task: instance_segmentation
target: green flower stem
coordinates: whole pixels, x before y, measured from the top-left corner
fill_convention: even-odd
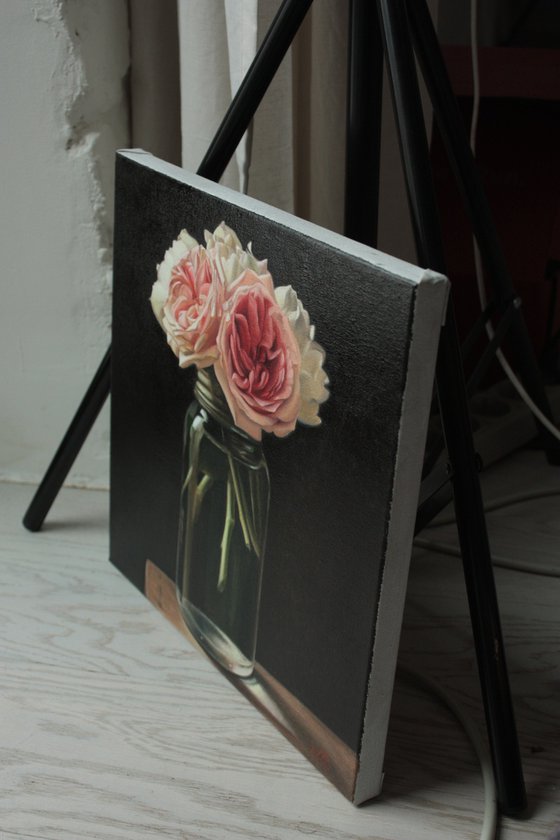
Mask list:
[[[207,491],[213,483],[213,478],[206,473],[199,483],[196,489],[194,502],[193,521],[196,521],[199,515],[201,506],[205,495]]]
[[[193,469],[192,465],[191,465],[188,470],[187,475],[184,481],[182,488],[181,487],[181,492],[184,492],[187,488],[188,487],[192,477],[193,473]]]
[[[183,568],[183,574],[184,578],[182,583],[183,591],[187,591],[187,583],[188,565],[187,558],[191,555],[193,534],[194,514],[196,507],[196,493],[197,491],[196,478],[198,471],[198,457],[200,442],[204,433],[204,428],[202,418],[196,417],[193,422],[190,432],[191,436],[191,444],[196,455],[193,459],[186,479],[184,483],[184,490],[187,490],[187,510],[185,526],[185,532],[186,536],[184,550],[184,554],[185,560]]]
[[[248,550],[251,550],[251,538],[250,529],[246,517],[244,507],[244,502],[238,480],[235,462],[232,456],[228,453],[228,458],[230,469],[230,474],[233,484],[239,517],[245,543]]]
[[[223,534],[221,544],[221,554],[217,588],[219,592],[223,592],[225,588],[227,580],[230,550],[232,537],[235,524],[235,506],[233,484],[232,478],[230,473],[227,483],[226,511]]]

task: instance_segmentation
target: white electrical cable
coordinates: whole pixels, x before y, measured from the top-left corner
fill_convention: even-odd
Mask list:
[[[555,568],[534,562],[528,563],[524,561],[492,554],[491,559],[492,565],[504,569],[547,577],[560,578],[560,567]],[[420,548],[438,553],[455,557],[462,557],[462,553],[459,547],[450,543],[444,543],[420,537],[414,540],[414,546]]]
[[[497,828],[497,791],[491,761],[477,726],[467,715],[457,702],[434,681],[403,665],[399,665],[397,674],[410,682],[419,684],[422,689],[437,696],[440,700],[452,713],[463,727],[475,751],[479,761],[482,773],[485,805],[480,840],[495,840]]]
[[[524,502],[529,501],[552,497],[560,495],[560,490],[536,489],[537,490],[517,494],[513,494],[501,497],[488,501],[484,506],[485,514],[497,510],[498,510]],[[437,518],[430,522],[429,528],[440,527],[456,523],[456,517],[452,515],[447,517]]]
[[[516,571],[551,577],[560,577],[560,568],[534,562],[529,563],[511,558],[493,554],[491,558],[492,564],[498,567]],[[560,494],[560,490],[537,489],[533,491],[499,497],[486,503],[484,509],[486,513],[527,501],[553,497]],[[458,546],[418,536],[413,542],[416,547],[455,557],[461,557],[462,554]],[[433,521],[429,528],[444,526],[457,523],[453,515]]]
[[[474,158],[476,150],[476,137],[480,104],[480,83],[478,53],[478,37],[477,16],[478,4],[477,0],[471,0],[470,32],[471,38],[471,52],[473,87],[473,106],[470,131],[470,145]],[[520,397],[539,421],[556,439],[560,440],[560,430],[543,413],[531,398],[505,358],[502,351],[498,348],[495,354],[503,370]],[[475,268],[479,298],[482,310],[486,308],[487,302],[484,284],[482,263],[479,249],[475,239],[473,239]],[[486,321],[486,330],[490,341],[495,336],[491,321]]]

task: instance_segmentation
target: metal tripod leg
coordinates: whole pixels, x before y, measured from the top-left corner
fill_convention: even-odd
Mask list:
[[[23,524],[29,531],[39,531],[73,463],[85,441],[107,398],[110,388],[110,347],[106,353],[89,387],[36,492],[23,518]]]
[[[508,814],[518,814],[526,808],[526,796],[503,642],[490,552],[469,416],[460,352],[451,302],[446,324],[442,331],[436,374],[441,414],[449,457],[453,472],[453,491],[463,563],[488,731],[501,809]],[[426,135],[406,9],[404,0],[377,0],[398,128],[410,207],[420,263],[440,271],[444,270],[443,250],[431,173]]]
[[[196,174],[215,181],[219,180],[249,124],[308,10],[313,0],[284,0],[246,76],[243,80]],[[73,463],[85,441],[110,391],[110,352],[109,348],[29,506],[23,518],[23,525],[31,531],[39,531]]]
[[[383,49],[377,12],[370,0],[350,0],[349,9],[348,70],[347,99],[345,208],[344,231],[347,236],[375,248],[377,244],[379,190],[379,167],[382,112]]]

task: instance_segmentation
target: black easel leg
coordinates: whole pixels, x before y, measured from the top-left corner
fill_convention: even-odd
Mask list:
[[[379,188],[379,169],[382,111],[383,49],[378,16],[371,0],[350,0],[348,56],[345,209],[344,232],[350,238],[374,247],[377,243]]]
[[[284,0],[250,68],[228,110],[196,174],[215,181],[219,180],[249,124],[313,0]],[[23,518],[23,525],[31,531],[39,531],[73,463],[85,441],[110,391],[110,352],[109,348],[84,397],[56,453]]]
[[[110,386],[110,347],[106,353],[58,449],[23,518],[23,524],[29,530],[34,532],[39,530],[66,477],[107,398]]]
[[[249,125],[280,64],[292,42],[307,12],[312,4],[312,0],[284,0],[266,35],[223,120],[196,173],[211,180],[219,180]]]
[[[463,123],[449,79],[428,8],[424,0],[408,0],[407,5],[416,54],[432,101],[435,117],[479,247],[483,261],[486,265],[496,300],[507,304],[515,295],[504,257],[502,253],[490,210],[467,139]],[[552,421],[552,415],[533,347],[528,335],[522,311],[517,309],[508,331],[511,338],[511,350],[525,388],[545,416]],[[560,464],[560,443],[546,428],[536,421],[549,463]]]
[[[526,808],[526,796],[499,617],[499,613],[482,499],[477,471],[459,347],[451,302],[446,325],[442,331],[437,368],[437,381],[442,421],[453,474],[454,499],[484,705],[500,805],[503,812],[516,816]],[[405,5],[405,0],[378,0],[378,4],[401,146],[401,151],[420,264],[444,271],[443,250],[430,167],[428,148]]]
[[[468,408],[452,302],[449,303],[446,326],[442,329],[437,368],[437,380],[440,408],[448,452],[454,475],[452,482],[457,523],[484,707],[500,806],[503,813],[516,817],[526,809],[527,803],[516,724],[512,701],[488,536],[468,412]]]

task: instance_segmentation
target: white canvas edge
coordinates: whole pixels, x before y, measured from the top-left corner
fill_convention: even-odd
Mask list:
[[[140,149],[127,149],[117,151],[119,156],[139,163],[152,170],[220,199],[321,242],[360,259],[385,272],[415,284],[420,283],[424,276],[424,270],[412,264],[386,254],[371,247],[362,244],[258,200],[215,183],[170,163],[161,160],[149,153]]]
[[[416,505],[418,499],[440,332],[445,314],[449,284],[442,275],[426,271],[417,290],[412,327],[412,334],[399,433],[385,556],[375,621],[373,649],[366,702],[363,731],[353,801],[357,805],[378,795],[382,787],[385,746],[388,727],[414,532]]]

